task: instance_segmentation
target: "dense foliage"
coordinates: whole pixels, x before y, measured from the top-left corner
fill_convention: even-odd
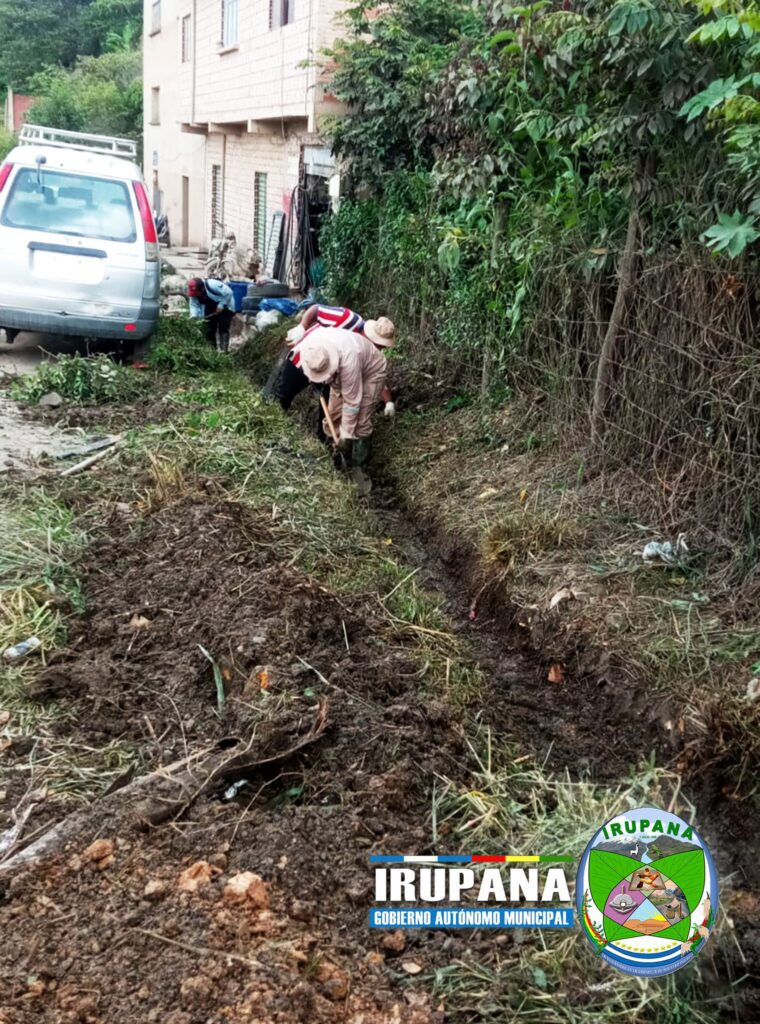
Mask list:
[[[0,0],[0,23],[3,27],[3,43],[0,49],[0,85],[10,85],[17,91],[23,92],[30,87],[33,77],[47,66],[71,68],[80,56],[97,55],[115,47],[118,39],[131,38],[136,46],[142,14],[142,0]]]
[[[30,84],[38,100],[28,116],[31,122],[68,130],[83,131],[140,139],[142,134],[142,67],[141,54],[137,51],[108,53],[97,57],[82,57],[71,70],[62,68],[49,68],[37,74]]]
[[[748,498],[757,481],[757,380],[755,243],[760,236],[760,140],[757,6],[724,0],[680,4],[662,0],[545,0],[520,8],[500,0],[479,3],[393,0],[381,8],[362,2],[348,17],[353,36],[330,54],[333,91],[351,107],[349,117],[333,127],[333,141],[353,175],[354,192],[330,224],[324,239],[333,294],[397,316],[407,327],[407,354],[485,395],[526,394],[546,434],[593,437],[598,458],[657,465],[660,476],[678,475],[715,515],[726,513],[742,528],[758,529]],[[698,474],[683,472],[684,463],[710,474],[710,495]]]

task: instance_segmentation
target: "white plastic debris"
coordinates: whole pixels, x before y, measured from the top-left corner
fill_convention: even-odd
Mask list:
[[[6,661],[17,661],[41,647],[41,641],[37,636],[32,636],[26,640],[8,648],[4,652],[3,656]]]
[[[575,600],[577,597],[576,591],[571,588],[565,587],[556,592],[551,599],[549,605],[549,610],[552,610],[560,604],[565,601]]]
[[[669,541],[664,542],[656,541],[649,542],[643,549],[642,556],[645,563],[652,565],[658,564],[672,566],[676,565],[683,561],[689,552],[685,533],[680,533],[677,538],[675,544]]]
[[[282,315],[276,310],[269,310],[267,311],[260,311],[255,318],[255,326],[260,331],[277,324],[281,318]]]

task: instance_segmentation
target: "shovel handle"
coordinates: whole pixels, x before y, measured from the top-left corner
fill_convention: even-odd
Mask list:
[[[339,439],[326,401],[323,395],[320,394],[320,403],[332,438],[336,447],[339,445]]]

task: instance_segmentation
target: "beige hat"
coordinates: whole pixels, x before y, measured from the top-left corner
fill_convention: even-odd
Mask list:
[[[303,342],[300,352],[300,367],[312,383],[324,383],[334,377],[338,369],[339,361],[339,356],[335,348],[322,345],[315,339],[307,339]]]
[[[386,317],[382,317],[376,320],[369,320],[365,322],[364,329],[365,336],[377,346],[385,348],[393,348],[395,344],[395,327],[392,321]]]

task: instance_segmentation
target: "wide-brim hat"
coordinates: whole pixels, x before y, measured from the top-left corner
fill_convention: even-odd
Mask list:
[[[377,346],[385,348],[393,348],[395,344],[395,327],[392,321],[386,317],[380,317],[379,319],[366,321],[364,327],[364,335]]]
[[[307,338],[300,349],[300,367],[312,383],[323,383],[333,378],[338,370],[339,356],[336,350],[321,343],[317,340],[311,340]]]

